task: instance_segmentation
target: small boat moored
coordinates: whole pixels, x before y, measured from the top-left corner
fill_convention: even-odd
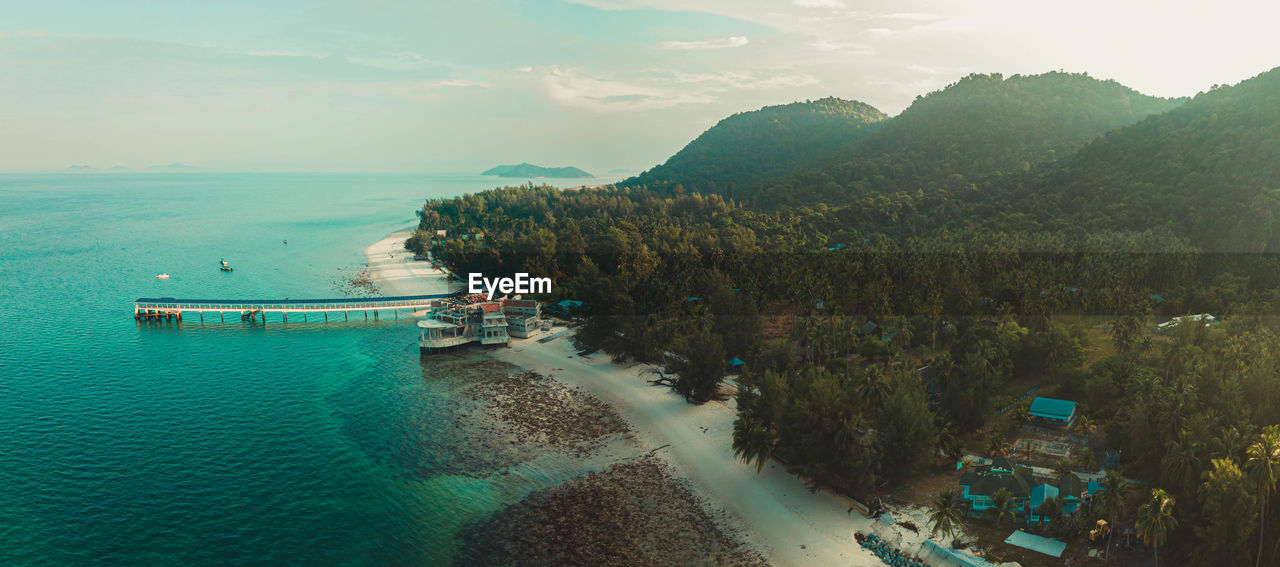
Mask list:
[[[155,276],[158,279],[169,279],[170,275],[166,273],[162,273]]]
[[[233,271],[233,268],[229,266],[228,262],[224,259],[220,259],[220,270],[226,272]]]

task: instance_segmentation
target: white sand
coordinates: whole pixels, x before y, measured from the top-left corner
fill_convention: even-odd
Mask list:
[[[823,492],[810,493],[802,481],[771,461],[758,475],[753,465],[744,464],[733,456],[731,440],[735,411],[722,403],[691,405],[668,388],[649,385],[645,380],[654,378],[651,365],[617,365],[601,352],[585,358],[577,355],[567,335],[542,344],[536,338],[560,332],[555,330],[524,340],[515,339],[511,348],[495,350],[497,358],[583,388],[614,408],[632,425],[642,450],[652,450],[672,467],[673,474],[690,482],[693,491],[727,514],[727,527],[778,565],[882,565],[878,558],[861,548],[853,538],[853,531],[876,532],[892,537],[891,531],[900,531],[903,550],[916,551],[924,538],[898,527],[877,526],[837,497]],[[387,296],[444,293],[450,288],[444,273],[427,262],[417,262],[402,246],[410,231],[390,235],[364,250],[375,281]],[[895,516],[904,512],[924,530],[919,511],[896,511]]]
[[[650,365],[614,365],[605,354],[578,357],[568,338],[561,338],[544,344],[532,339],[514,342],[511,348],[498,350],[498,358],[581,387],[614,407],[631,423],[643,448],[652,449],[672,467],[676,475],[689,481],[697,494],[728,513],[728,525],[776,565],[880,565],[879,560],[859,547],[852,535],[856,530],[869,531],[873,521],[849,510],[848,505],[825,493],[809,493],[802,481],[770,462],[760,473],[732,456],[731,440],[734,411],[721,403],[693,406],[667,388],[648,385]]]
[[[431,262],[415,261],[412,253],[404,249],[404,241],[413,234],[409,230],[392,234],[365,248],[364,252],[373,278],[385,296],[425,295],[449,292],[449,286],[444,272],[432,266]]]

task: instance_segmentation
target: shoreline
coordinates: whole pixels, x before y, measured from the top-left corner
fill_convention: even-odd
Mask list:
[[[729,534],[777,565],[843,564],[850,565],[880,565],[880,560],[856,542],[854,532],[894,535],[903,551],[919,552],[927,537],[862,516],[846,500],[823,491],[811,492],[802,480],[771,460],[760,472],[732,455],[732,431],[737,412],[727,403],[711,402],[696,407],[667,388],[646,383],[656,366],[649,364],[615,364],[605,353],[579,356],[568,333],[543,343],[535,339],[549,335],[542,333],[532,339],[514,339],[509,348],[491,350],[485,355],[585,392],[610,407],[629,427],[629,433],[641,453],[652,453],[677,480],[683,481]],[[412,231],[397,231],[364,249],[372,279],[384,290],[384,295],[414,295],[445,292],[450,289],[444,273],[427,262],[417,262],[402,245]],[[893,505],[893,516],[911,519],[924,529],[922,511]],[[629,462],[619,454],[610,460],[610,466]]]
[[[412,230],[402,230],[393,233],[366,247],[363,250],[371,277],[381,290],[383,296],[402,296],[447,293],[451,287],[444,272],[428,262],[415,261],[413,256],[403,245],[407,238],[412,235]]]
[[[674,477],[687,480],[694,493],[710,504],[714,511],[725,511],[726,528],[766,557],[771,564],[790,565],[831,564],[876,565],[880,560],[861,548],[852,536],[855,531],[871,532],[875,521],[849,512],[848,506],[822,492],[811,493],[802,480],[781,468],[776,462],[769,462],[760,473],[733,456],[731,438],[735,411],[722,403],[712,402],[699,406],[691,405],[667,388],[646,383],[652,364],[615,365],[607,355],[597,353],[586,357],[578,356],[569,339],[563,337],[544,343],[522,341],[494,353],[495,358],[581,388],[613,407],[630,425],[642,451],[651,451],[669,467]]]

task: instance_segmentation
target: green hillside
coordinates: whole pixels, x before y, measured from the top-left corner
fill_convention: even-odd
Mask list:
[[[1231,87],[1220,87],[1200,94],[1182,107],[1112,133],[1092,143],[1050,170],[1020,183],[1010,184],[991,198],[1005,202],[1006,207],[1055,224],[1131,230],[1164,229],[1190,237],[1196,245],[1209,249],[1256,252],[1280,252],[1280,67]]]
[[[970,75],[943,89],[918,98],[906,111],[884,123],[882,128],[850,151],[833,154],[815,167],[801,169],[797,175],[772,185],[757,203],[800,205],[817,201],[839,203],[874,194],[964,186],[989,176],[1024,172],[1036,165],[1058,161],[1105,133],[1177,107],[1183,100],[1148,97],[1113,81],[1101,81],[1084,74],[1053,72],[1034,76]]]
[[[678,184],[686,190],[707,193],[733,194],[793,172],[841,150],[871,134],[887,116],[868,104],[835,98],[765,107],[759,110],[736,114],[722,120],[690,143],[665,163],[624,182],[626,186],[647,185],[654,188],[671,188]]]

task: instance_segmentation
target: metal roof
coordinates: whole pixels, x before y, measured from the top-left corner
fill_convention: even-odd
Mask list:
[[[1030,412],[1033,417],[1039,417],[1065,421],[1070,419],[1074,415],[1076,407],[1076,402],[1043,397],[1037,397],[1033,401],[1030,407]]]

